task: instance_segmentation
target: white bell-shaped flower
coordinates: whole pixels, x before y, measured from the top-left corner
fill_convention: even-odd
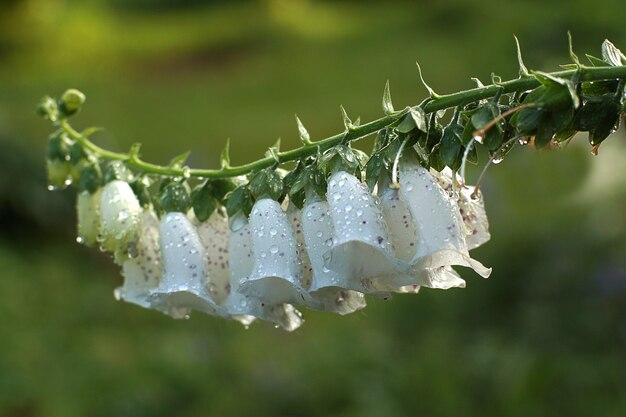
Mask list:
[[[126,259],[129,252],[133,252],[140,235],[142,227],[141,223],[142,215],[142,208],[137,198],[128,183],[119,180],[115,180],[106,184],[103,189],[100,198],[100,231],[99,240],[100,244],[103,249],[114,253],[116,262],[121,263]]]
[[[335,272],[325,267],[324,262],[324,254],[329,248],[325,241],[332,241],[332,227],[328,203],[315,199],[311,193],[307,198],[307,202],[300,213],[292,204],[288,210],[288,214],[292,222],[298,241],[299,253],[303,270],[302,274],[307,277],[308,288],[312,297],[319,301],[322,305],[311,307],[326,311],[344,315],[366,307],[366,302],[363,294],[358,292],[342,288],[342,277]]]
[[[88,246],[96,245],[99,232],[100,220],[100,202],[102,190],[98,189],[92,194],[87,191],[79,192],[77,196],[77,241]]]
[[[456,201],[448,196],[429,172],[415,161],[409,160],[403,160],[400,166],[400,197],[407,205],[417,228],[416,252],[411,262],[414,267],[432,269],[454,265],[471,267],[481,276],[486,277],[490,275],[491,270],[469,256],[468,249],[465,239],[466,233]]]
[[[163,216],[160,225],[160,246],[163,262],[163,275],[158,287],[151,292],[150,300],[156,308],[175,318],[185,318],[194,310],[217,316],[221,313],[210,295],[205,265],[205,249],[193,225],[183,213],[171,212]]]
[[[257,201],[252,208],[249,221],[252,240],[252,245],[254,257],[254,265],[248,278],[241,283],[241,292],[264,301],[268,304],[294,303],[299,304],[316,303],[302,287],[300,279],[300,267],[295,234],[285,213],[278,202],[265,198]]]
[[[440,173],[432,170],[430,171],[437,180],[442,188],[446,191],[451,198],[455,198],[458,204],[460,213],[466,230],[466,242],[469,250],[475,249],[490,240],[489,226],[484,204],[482,193],[473,186],[462,186],[463,182],[457,175],[456,183],[459,184],[460,190],[458,190],[453,181],[453,173],[448,167]]]
[[[245,224],[236,231],[231,232],[228,250],[229,256],[231,292],[223,305],[232,316],[247,326],[253,317],[270,322],[288,331],[292,331],[300,327],[303,322],[301,313],[289,304],[282,303],[278,304],[271,304],[259,299],[240,292],[240,282],[245,282],[252,272],[254,265],[253,243],[249,225]]]
[[[412,215],[405,201],[401,199],[399,190],[391,187],[385,182],[381,182],[378,189],[385,220],[388,226],[395,255],[401,260],[409,263],[413,262],[417,251],[418,235],[417,228]],[[393,277],[385,284],[379,283],[380,288],[391,292],[416,293],[422,287],[445,289],[455,287],[465,286],[465,282],[450,268],[424,268],[418,265],[411,268],[403,274],[399,274]]]
[[[143,209],[142,231],[140,239],[137,245],[137,253],[135,257],[125,260],[122,265],[122,273],[124,277],[124,281],[123,285],[115,290],[115,298],[147,308],[151,308],[152,306],[149,300],[149,295],[158,285],[162,275],[162,263],[159,242],[159,221],[154,212],[150,209]]]
[[[339,171],[331,176],[328,182],[327,196],[333,229],[332,247],[325,254],[326,267],[336,272],[346,280],[345,288],[367,293],[381,293],[377,288],[377,281],[386,279],[406,269],[406,265],[395,257],[387,228],[378,199],[370,194],[366,187],[355,177],[345,172]]]

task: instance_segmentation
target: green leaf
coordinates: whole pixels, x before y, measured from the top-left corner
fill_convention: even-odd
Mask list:
[[[143,208],[151,203],[151,196],[149,192],[149,181],[147,177],[141,177],[130,183],[130,186],[133,191],[138,199]]]
[[[79,179],[76,184],[79,192],[87,191],[92,194],[99,189],[102,185],[102,175],[100,167],[97,163],[92,163],[87,165],[81,170]]]
[[[533,76],[545,86],[547,87],[542,96],[536,102],[540,107],[551,108],[567,105],[566,96],[565,91],[576,109],[580,104],[580,100],[576,91],[576,87],[572,81],[562,78],[556,77],[550,74],[538,71],[533,71]]]
[[[121,161],[111,161],[105,169],[104,176],[104,184],[108,183],[114,180],[120,180],[125,182],[130,183],[134,180],[134,175],[130,169]]]
[[[299,136],[301,141],[304,145],[307,145],[311,143],[310,135],[309,133],[300,120],[296,114],[296,121],[298,129]]]
[[[344,126],[346,130],[347,131],[351,130],[353,126],[352,121],[348,115],[344,107],[341,104],[340,109],[342,114],[342,118]]]
[[[254,200],[252,195],[249,190],[247,185],[243,185],[238,187],[227,196],[227,200],[225,205],[228,216],[231,217],[235,215],[236,213],[241,212],[247,217],[250,213],[254,204]]]
[[[586,55],[586,56],[591,64],[593,65],[591,66],[598,66],[602,67],[611,65],[609,63],[601,59],[591,55],[587,54]]]
[[[98,133],[104,131],[105,129],[101,127],[89,127],[80,132],[80,135],[86,138],[89,138],[96,133]]]
[[[421,82],[427,91],[428,93],[431,98],[435,98],[440,97],[437,93],[435,93],[433,89],[425,82],[422,72],[421,67],[417,61],[416,60],[416,64]]]
[[[78,164],[86,158],[87,158],[87,154],[81,144],[76,142],[70,146],[69,153],[69,157],[70,163],[74,166]]]
[[[255,173],[252,177],[249,184],[249,190],[255,199],[270,198],[277,201],[280,200],[283,195],[283,183],[282,179],[274,169],[270,168],[266,168]]]
[[[220,165],[222,169],[226,169],[226,168],[230,167],[230,157],[229,153],[230,145],[230,138],[228,138],[221,152],[220,157]]]
[[[545,113],[541,118],[539,122],[535,136],[535,146],[537,149],[541,149],[550,143],[554,135],[555,131],[552,125],[551,119]]]
[[[395,111],[392,103],[390,89],[389,81],[387,81],[385,85],[382,102],[382,105],[384,114],[389,115],[390,115],[396,112]]]
[[[519,69],[519,73],[520,77],[524,77],[529,75],[529,72],[523,61],[521,49],[520,44],[518,39],[514,34],[514,38],[516,43],[517,56]]]
[[[461,154],[462,142],[461,144],[464,127],[457,123],[452,123],[444,129],[442,138],[439,147],[439,156],[442,162],[449,167],[453,167]]]
[[[430,166],[437,171],[440,172],[445,168],[446,164],[442,161],[441,157],[440,148],[441,150],[440,144],[437,144],[432,150],[430,154],[429,161]]]
[[[201,222],[208,220],[215,211],[217,207],[217,201],[213,195],[213,191],[210,186],[206,186],[210,183],[206,183],[196,187],[191,194],[191,201],[195,216]]]
[[[187,160],[191,152],[192,151],[187,151],[185,152],[180,154],[171,159],[168,165],[170,167],[175,168],[179,168],[183,166]]]
[[[177,181],[172,181],[164,187],[160,195],[160,201],[162,209],[166,212],[177,212],[186,213],[191,207],[191,199],[187,188],[185,184]]]
[[[56,160],[63,161],[68,161],[70,158],[70,146],[71,142],[67,138],[65,134],[58,132],[51,135],[48,140],[47,149],[47,159],[52,161]]]
[[[370,192],[374,191],[374,188],[379,180],[383,170],[387,168],[385,159],[383,155],[379,153],[374,153],[371,157],[365,166],[365,180]]]

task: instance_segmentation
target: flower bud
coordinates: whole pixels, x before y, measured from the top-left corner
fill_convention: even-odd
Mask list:
[[[77,216],[78,220],[77,227],[77,241],[88,246],[93,246],[97,241],[100,221],[99,214],[100,210],[101,188],[92,194],[87,191],[80,192],[77,196]]]
[[[48,190],[62,189],[66,187],[70,182],[71,164],[65,161],[57,159],[48,159],[46,164],[48,180]]]
[[[100,231],[99,240],[102,249],[115,253],[116,261],[121,262],[130,249],[134,246],[139,238],[142,224],[141,215],[142,210],[138,200],[128,183],[118,180],[114,180],[105,185],[102,191],[100,201]]]
[[[65,116],[69,116],[74,114],[80,110],[86,99],[86,96],[80,91],[76,89],[67,89],[63,94],[60,99],[59,106],[61,111]]]

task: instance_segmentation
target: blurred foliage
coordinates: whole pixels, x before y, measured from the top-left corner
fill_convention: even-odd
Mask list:
[[[492,70],[506,79],[517,75],[513,32],[520,38],[528,67],[548,70],[567,60],[565,30],[573,30],[576,51],[596,53],[605,36],[624,49],[622,0],[553,2],[547,1],[334,2],[292,1],[232,2],[13,0],[0,4],[0,267],[3,286],[0,298],[0,416],[294,415],[303,416],[473,416],[626,415],[626,246],[626,143],[623,133],[608,139],[595,159],[587,151],[585,138],[577,138],[565,152],[553,153],[517,149],[504,165],[491,168],[484,189],[493,238],[476,256],[495,268],[491,280],[468,277],[468,289],[396,297],[390,302],[371,300],[369,309],[346,318],[308,312],[307,325],[292,335],[258,324],[245,331],[234,323],[197,315],[182,323],[113,300],[112,291],[122,280],[116,267],[103,255],[74,244],[73,197],[71,192],[47,193],[43,176],[47,125],[32,114],[38,98],[75,86],[89,94],[89,104],[76,122],[108,128],[94,139],[111,149],[127,149],[134,141],[143,141],[145,158],[161,162],[189,148],[193,166],[216,166],[226,137],[231,137],[233,164],[253,160],[281,135],[285,149],[299,143],[293,115],[296,111],[315,139],[341,131],[340,103],[353,118],[368,120],[380,115],[380,99],[385,79],[389,78],[396,107],[416,103],[425,97],[412,62],[418,58],[430,85],[440,93],[471,87],[470,75],[487,81]]]

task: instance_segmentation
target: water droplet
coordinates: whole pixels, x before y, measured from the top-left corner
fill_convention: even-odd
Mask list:
[[[345,207],[345,211],[348,212],[349,212],[354,208],[350,205],[346,205]]]
[[[320,238],[324,235],[323,234],[322,231],[318,231],[316,234],[317,237]]]
[[[277,245],[273,245],[270,247],[270,251],[272,254],[276,254],[278,251],[278,247]]]
[[[479,134],[473,136],[473,140],[481,144],[483,144],[483,136]]]
[[[84,243],[84,239],[80,236],[76,237],[76,242],[80,244],[83,244]]]
[[[261,250],[260,255],[261,258],[265,258],[267,255],[268,254],[264,251],[262,251]]]
[[[339,192],[335,193],[334,192],[333,197],[332,195],[334,201],[338,201],[340,200],[342,196],[341,197],[341,193],[337,193]]]
[[[273,228],[272,227],[269,231],[270,236],[275,236],[277,234],[277,230]]]
[[[187,179],[191,177],[191,175],[190,168],[186,166],[182,168],[182,174],[183,178]]]
[[[496,164],[500,164],[503,160],[503,158],[501,157],[496,157],[492,159],[492,163],[498,165]]]

